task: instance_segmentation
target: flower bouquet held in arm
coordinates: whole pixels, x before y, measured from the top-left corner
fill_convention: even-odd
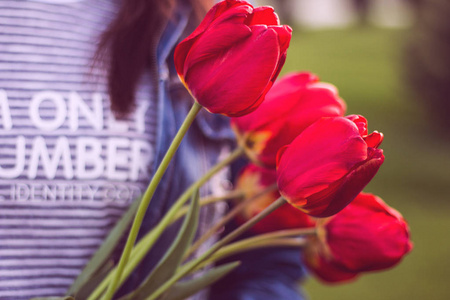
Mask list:
[[[384,136],[376,131],[369,133],[366,119],[358,115],[345,116],[346,105],[333,85],[321,82],[317,76],[308,72],[290,74],[276,81],[285,60],[292,32],[290,27],[282,25],[271,7],[254,7],[243,0],[226,0],[215,5],[207,14],[197,29],[177,46],[174,57],[176,71],[195,101],[141,199],[131,206],[69,290],[66,298],[112,300],[118,289],[130,276],[169,225],[183,218],[180,229],[172,244],[156,266],[151,270],[138,288],[119,299],[184,299],[209,286],[232,271],[239,265],[238,261],[213,267],[218,260],[252,249],[283,246],[298,248],[298,256],[313,273],[325,281],[336,282],[352,279],[363,272],[388,268],[399,262],[411,249],[408,226],[400,214],[374,195],[362,193],[363,189],[375,175],[384,161],[383,151],[379,148]],[[231,126],[236,135],[237,148],[189,187],[178,199],[157,224],[136,243],[137,237],[147,209],[164,173],[189,127],[202,107],[212,114],[221,114],[231,118]],[[237,159],[245,156],[249,162],[240,172],[234,190],[224,197],[199,198],[199,188],[216,173]],[[206,233],[194,241],[201,206],[214,202],[228,200],[233,200],[234,207]],[[231,219],[240,224],[235,230],[224,236],[206,251],[192,258],[203,242],[216,233]],[[129,228],[128,237],[117,265],[111,263],[111,254]],[[251,231],[253,236],[236,241],[245,231]],[[188,276],[199,271],[197,276]]]

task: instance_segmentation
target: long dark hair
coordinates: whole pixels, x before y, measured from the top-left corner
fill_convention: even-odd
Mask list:
[[[115,18],[101,35],[94,61],[106,63],[105,66],[108,73],[108,90],[111,102],[111,108],[117,114],[123,116],[133,109],[135,101],[134,97],[139,79],[147,68],[154,68],[156,47],[163,29],[171,15],[177,1],[189,1],[198,20],[200,19],[211,5],[211,0],[121,0],[121,6]]]

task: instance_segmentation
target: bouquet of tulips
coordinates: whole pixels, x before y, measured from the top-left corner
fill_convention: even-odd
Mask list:
[[[270,7],[254,7],[243,0],[226,0],[215,5],[208,13],[197,29],[177,46],[174,57],[177,73],[195,101],[142,198],[133,205],[116,226],[70,289],[69,294],[78,299],[110,299],[154,245],[156,241],[169,225],[180,219],[184,219],[178,234],[169,250],[136,290],[120,299],[184,299],[213,283],[233,270],[240,262],[235,262],[213,267],[216,261],[237,253],[263,247],[297,247],[306,266],[321,279],[330,282],[350,280],[363,272],[383,269],[396,265],[411,248],[408,225],[400,214],[375,195],[362,193],[363,189],[375,175],[384,161],[383,151],[379,148],[384,136],[376,131],[369,133],[366,119],[359,115],[345,116],[346,105],[333,85],[321,82],[316,75],[306,72],[289,74],[275,82],[285,60],[292,32],[290,27],[280,25],[278,17]],[[194,118],[202,108],[214,114],[222,114],[231,118],[231,126],[236,135],[237,147],[228,157],[221,161],[183,193],[158,224],[136,243],[138,232],[151,199],[170,161]],[[221,169],[243,155],[250,161],[239,174],[234,190],[227,197],[199,199],[198,189]],[[193,238],[197,227],[199,210],[202,205],[226,199],[234,199],[234,208],[211,229],[194,242]],[[214,244],[210,249],[193,259],[188,258],[206,240],[233,218],[240,226]],[[114,267],[108,258],[131,223],[131,228],[119,263]],[[211,266],[195,279],[180,280],[206,266]],[[234,241],[248,229],[256,233],[250,238]]]

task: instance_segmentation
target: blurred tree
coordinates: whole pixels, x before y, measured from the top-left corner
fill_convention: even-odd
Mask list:
[[[450,126],[450,13],[450,0],[421,0],[416,2],[417,21],[406,46],[406,53],[405,75],[411,91],[413,92],[415,97],[419,99],[427,110],[432,113],[433,120],[441,127],[447,130]]]
[[[292,26],[293,24],[293,14],[292,16],[293,9],[293,5],[292,1],[288,0],[277,0],[276,3],[277,13],[278,13],[283,24],[288,24]]]
[[[358,18],[358,22],[362,25],[366,25],[367,24],[370,8],[370,0],[352,0],[352,3]]]

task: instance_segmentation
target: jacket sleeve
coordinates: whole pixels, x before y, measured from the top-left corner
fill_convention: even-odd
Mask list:
[[[306,274],[305,268],[301,261],[301,253],[299,248],[293,248],[279,247],[254,250],[230,257],[220,262],[220,264],[236,261],[240,261],[241,265],[228,275],[219,281],[211,288],[209,298],[211,300],[302,300],[306,299],[300,288],[301,281],[305,278]],[[243,166],[247,164],[246,159],[242,159],[231,165],[231,173],[232,179],[235,178]],[[225,227],[223,234],[224,236],[236,228],[239,225],[231,223]],[[239,238],[242,239],[253,236],[251,232],[248,232]]]
[[[259,249],[242,253],[228,258],[220,262],[220,264],[236,261],[242,262],[236,269],[211,287],[209,299],[214,300],[302,300],[307,299],[302,292],[300,285],[306,274],[305,269],[301,261],[301,250],[297,248],[279,247],[271,248]],[[231,173],[234,178],[246,161],[241,160],[232,165]],[[225,228],[223,235],[227,234],[239,226],[233,222]],[[239,238],[242,239],[252,236],[252,232],[248,232]]]
[[[298,248],[267,248],[248,252],[228,258],[226,262],[236,261],[237,260],[241,261],[241,265],[235,270],[214,285],[211,289],[209,299],[214,300],[303,300],[305,298],[300,288],[301,281],[305,274],[304,269],[300,260],[300,253]]]

